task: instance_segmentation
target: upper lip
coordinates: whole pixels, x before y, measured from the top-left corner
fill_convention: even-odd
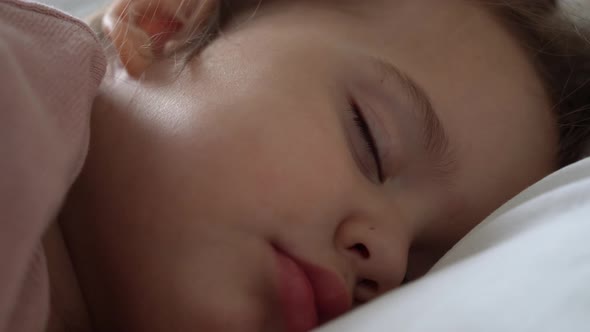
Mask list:
[[[302,270],[310,282],[315,296],[315,303],[320,325],[337,317],[350,310],[352,306],[352,298],[345,285],[343,279],[338,276],[338,274],[314,264],[292,255],[283,250],[279,250],[292,259]]]

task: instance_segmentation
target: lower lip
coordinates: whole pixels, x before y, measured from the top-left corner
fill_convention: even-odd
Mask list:
[[[306,332],[318,326],[318,316],[313,288],[307,276],[294,260],[277,250],[279,277],[279,283],[278,287],[280,305],[283,312],[283,319],[285,326],[286,332]]]

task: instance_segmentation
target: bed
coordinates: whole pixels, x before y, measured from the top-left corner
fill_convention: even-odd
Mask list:
[[[496,211],[455,246],[425,277],[394,291],[319,329],[318,332],[389,331],[421,332],[428,331],[532,331],[536,332],[573,331],[590,331],[590,158],[557,172],[531,187]],[[78,17],[85,17],[106,4],[110,0],[41,0]]]

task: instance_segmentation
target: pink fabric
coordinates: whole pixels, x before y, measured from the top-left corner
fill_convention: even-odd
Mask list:
[[[49,289],[45,258],[40,241],[43,233],[55,216],[69,187],[79,172],[86,154],[89,134],[89,119],[92,101],[105,71],[105,59],[99,43],[89,28],[74,18],[40,5],[9,0],[0,0],[0,332],[43,331],[48,318],[49,308]]]

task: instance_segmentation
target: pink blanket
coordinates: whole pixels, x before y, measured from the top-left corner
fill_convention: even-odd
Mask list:
[[[105,71],[105,59],[99,43],[89,28],[74,18],[39,5],[11,0],[0,0],[0,332],[42,331],[46,324],[49,308],[49,291],[45,257],[40,242],[42,235],[55,216],[67,191],[80,169],[86,154],[89,135],[89,119],[92,102]]]

